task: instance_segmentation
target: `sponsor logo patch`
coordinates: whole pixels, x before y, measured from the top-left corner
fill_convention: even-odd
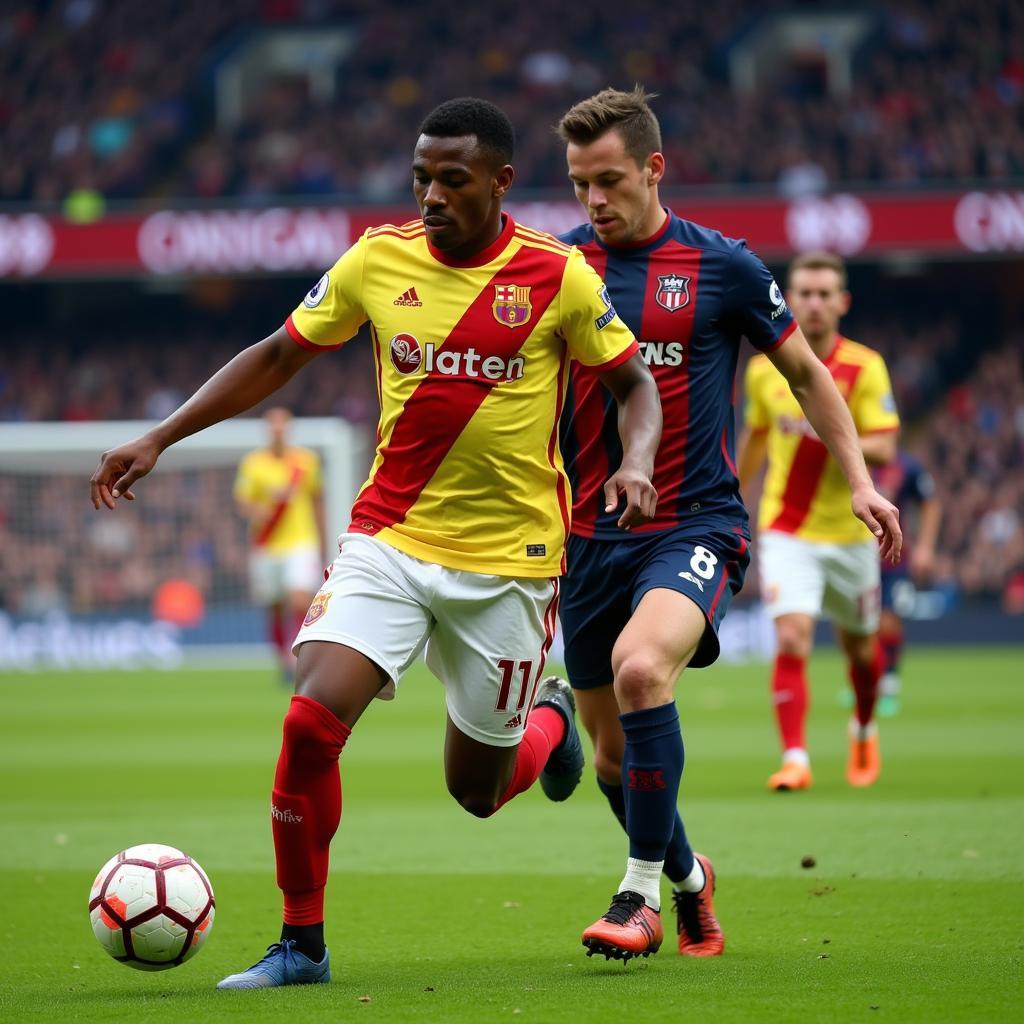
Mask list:
[[[423,303],[419,298],[414,286],[405,291],[404,293],[394,300],[393,305],[403,307],[422,307]]]
[[[604,329],[617,315],[610,298],[607,286],[602,286],[598,294],[605,308],[605,312],[600,315],[595,321],[595,328],[599,331]]]
[[[769,297],[770,301],[775,308],[771,315],[771,319],[774,320],[788,312],[788,308],[783,294],[777,282],[773,279],[769,289]]]
[[[389,345],[389,354],[393,365],[400,374],[407,375],[415,372],[420,369],[422,362],[422,353],[419,343],[415,337],[406,333],[399,333],[392,338]]]

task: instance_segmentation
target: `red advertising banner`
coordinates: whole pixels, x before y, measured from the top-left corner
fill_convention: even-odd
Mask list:
[[[143,275],[219,275],[302,272],[326,268],[370,225],[411,220],[417,212],[411,203],[407,206],[363,207],[289,207],[113,213],[87,224],[34,213],[0,214],[0,278],[69,277],[127,277]],[[1024,253],[1024,191],[979,191],[962,193],[909,193],[839,194],[788,201],[777,197],[668,200],[679,215],[747,241],[766,259],[785,259],[795,252],[824,247],[852,259],[899,253],[938,257]],[[581,222],[580,206],[569,200],[510,203],[507,207],[517,220],[538,229],[557,233]]]

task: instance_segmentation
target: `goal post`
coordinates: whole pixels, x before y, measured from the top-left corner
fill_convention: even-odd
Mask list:
[[[0,424],[0,673],[52,668],[173,666],[225,657],[265,656],[262,612],[252,606],[248,594],[246,525],[236,510],[232,492],[237,465],[246,453],[267,443],[267,426],[261,418],[237,418],[213,426],[168,448],[151,474],[139,483],[136,502],[119,502],[115,513],[91,508],[87,484],[101,453],[153,428],[153,421],[48,422]],[[327,552],[334,551],[333,536],[345,529],[352,500],[366,473],[370,448],[365,431],[343,420],[326,417],[295,417],[290,426],[290,443],[314,449],[322,460]],[[159,594],[170,598],[157,607]]]

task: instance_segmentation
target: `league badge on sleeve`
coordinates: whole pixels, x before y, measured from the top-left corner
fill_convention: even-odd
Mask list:
[[[303,300],[304,305],[308,308],[312,309],[318,306],[326,294],[329,284],[329,273],[325,272],[316,284],[306,295]]]
[[[493,315],[498,322],[510,328],[520,327],[529,321],[532,314],[532,305],[530,299],[531,286],[521,286],[514,284],[500,284],[494,286],[495,295],[492,307]]]
[[[600,300],[604,307],[604,311],[599,317],[595,319],[595,328],[599,331],[604,329],[617,315],[611,301],[607,286],[602,286],[598,293]]]
[[[676,274],[658,276],[659,286],[654,298],[659,305],[670,312],[674,312],[687,306],[690,301],[689,285],[690,277]]]

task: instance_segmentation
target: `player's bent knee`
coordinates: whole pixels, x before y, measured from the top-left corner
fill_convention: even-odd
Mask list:
[[[644,651],[634,651],[625,656],[616,667],[614,685],[616,695],[623,710],[638,706],[655,706],[673,699],[672,686],[675,680],[667,679],[663,664]]]
[[[499,793],[491,792],[484,792],[467,788],[455,783],[448,783],[448,789],[450,794],[462,808],[475,817],[480,818],[487,818],[494,814],[498,806]]]

